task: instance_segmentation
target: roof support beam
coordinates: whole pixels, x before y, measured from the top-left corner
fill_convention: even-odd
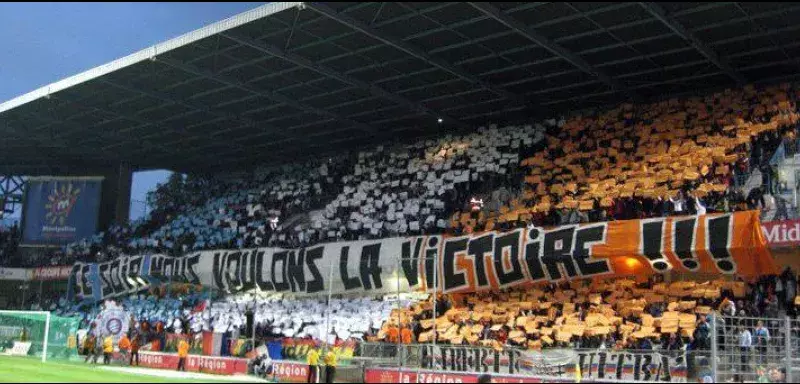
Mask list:
[[[226,76],[213,73],[204,69],[169,58],[163,57],[159,57],[157,61],[172,67],[228,85],[264,97],[300,110],[304,110],[310,113],[326,117],[331,117],[348,124],[370,135],[377,135],[381,132],[376,128],[364,123],[353,120],[335,113],[298,102],[290,98],[275,92],[261,90],[249,85],[242,83],[236,79]]]
[[[440,118],[445,119],[449,122],[464,127],[467,126],[454,118],[433,110],[420,103],[412,101],[399,95],[389,92],[382,88],[375,85],[369,84],[354,77],[337,71],[329,67],[315,63],[305,58],[293,53],[284,50],[278,47],[267,44],[239,35],[225,32],[222,35],[239,44],[250,47],[264,53],[290,62],[346,84],[354,86],[367,91],[374,96],[388,99],[396,103],[415,111],[427,114],[435,118]]]
[[[229,113],[215,106],[210,106],[199,102],[181,99],[167,93],[151,90],[144,90],[126,83],[118,81],[104,80],[109,85],[132,92],[137,92],[143,95],[160,100],[185,106],[199,112],[204,112],[216,116],[214,120],[225,121],[232,121],[240,123],[238,128],[251,127],[256,127],[268,130],[274,135],[288,140],[288,136],[281,133],[279,129],[263,124],[241,116]],[[183,127],[187,129],[190,127]]]
[[[666,13],[662,7],[656,3],[650,2],[639,2],[642,7],[676,34],[685,40],[691,43],[692,46],[716,66],[724,73],[735,81],[740,86],[746,84],[747,80],[743,76],[739,74],[722,58],[715,52],[700,40],[677,20]]]
[[[500,88],[481,79],[476,76],[456,67],[446,61],[431,56],[419,48],[394,37],[378,31],[362,22],[347,15],[339,12],[320,2],[306,2],[305,6],[331,19],[391,46],[455,76],[482,87],[495,94],[515,102],[530,104],[530,102],[521,96]]]
[[[694,50],[694,47],[688,46],[678,49],[604,63],[596,66],[600,68],[662,55],[662,54],[682,52],[688,50]],[[498,38],[513,33],[513,31],[506,31],[481,37],[466,43],[456,44],[431,50],[430,54],[445,51],[450,47],[458,47],[462,44],[477,42],[492,38]],[[685,15],[701,10],[707,10],[726,5],[726,3],[713,3],[675,13],[672,15]],[[657,19],[646,19],[610,26],[607,30],[612,31],[622,28],[645,24],[651,22],[657,22]],[[226,73],[243,66],[255,64],[265,59],[263,56],[221,69],[218,73]],[[591,49],[575,53],[579,55],[593,53],[624,46],[623,42]],[[295,68],[264,75],[248,80],[248,83],[260,81],[289,73]],[[746,39],[752,36],[762,36],[799,29],[795,25],[784,28],[776,29],[761,33],[745,36]],[[382,63],[361,67],[357,69],[344,72],[345,75],[352,75],[357,73],[362,69],[373,69],[381,65],[387,65],[402,59],[397,59]],[[643,43],[667,37],[674,35],[670,33],[629,41],[630,45]],[[484,55],[469,58],[452,64],[460,65],[483,60],[494,55]],[[587,36],[602,32],[598,30],[594,30],[590,32],[563,37],[555,40],[557,42],[571,40],[573,36]],[[551,62],[560,58],[554,56],[550,58],[527,63],[523,66],[529,66]],[[437,70],[434,66],[425,69],[405,74],[403,76],[414,76]],[[710,44],[712,46],[742,40],[742,36],[718,41]],[[325,58],[317,63],[320,64],[349,55],[350,54],[341,54]],[[752,18],[761,18],[775,15],[775,11],[753,14]],[[510,54],[529,48],[527,47],[516,47],[499,54]],[[376,86],[386,81],[396,80],[399,76],[390,76],[375,82]],[[213,56],[213,54],[205,54],[187,62],[190,63]],[[276,90],[276,92],[283,92],[293,88],[297,85],[291,85]],[[598,11],[607,11],[606,7],[596,10],[585,12],[584,15],[590,15]],[[311,80],[305,85],[312,85],[328,77],[320,77],[319,80]],[[571,20],[580,16],[554,19],[560,21]],[[240,45],[232,45],[221,52],[236,49]],[[213,92],[208,91],[197,93],[194,97],[205,95]],[[372,47],[366,47],[355,52],[368,52]],[[534,25],[533,28],[537,28],[541,25],[549,25],[550,21]],[[316,43],[311,43],[295,48],[300,49],[309,47]],[[789,7],[785,11],[789,12],[797,9],[799,7]],[[424,36],[424,33],[409,36],[409,38]],[[259,40],[272,35],[257,36]],[[428,31],[442,30],[445,28],[436,28]],[[203,122],[209,124],[218,120]],[[504,88],[510,84],[501,84]],[[482,76],[490,73],[476,74]],[[730,22],[734,22],[741,19],[735,19]],[[338,105],[329,107],[335,109]],[[384,21],[377,24],[382,26]],[[299,101],[311,100],[306,98]],[[174,119],[182,116],[175,115]],[[427,8],[420,12],[425,13]],[[219,105],[225,106],[228,102]],[[143,112],[151,110],[146,108]],[[176,83],[176,86],[184,83]],[[422,99],[420,103],[426,103]],[[549,103],[541,103],[545,106]],[[617,8],[609,7],[613,10]],[[255,96],[251,95],[248,99]],[[352,118],[357,117],[353,114]],[[369,99],[361,99],[364,101]]]
[[[183,131],[183,127],[169,126],[118,110],[115,108],[107,106],[92,105],[83,107],[96,110],[108,114],[112,115],[119,119],[130,120],[140,125],[113,133],[115,134],[124,133],[128,133],[128,137],[134,142],[138,142],[141,144],[136,148],[145,150],[156,149],[164,154],[170,154],[173,152],[163,143],[154,143],[141,136],[137,137],[133,133],[136,129],[149,126],[158,127],[163,132],[179,132]],[[119,147],[130,142],[119,140],[116,143],[102,147],[101,151],[108,151],[112,148]],[[77,101],[72,103],[80,105]]]
[[[614,89],[628,93],[630,96],[634,96],[626,88],[623,84],[615,80],[599,69],[593,66],[580,57],[521,22],[515,18],[506,14],[489,3],[483,2],[469,2],[471,6],[488,16],[558,56],[587,73],[598,78],[602,82]]]
[[[459,47],[509,35],[514,33],[512,30],[492,34],[473,39],[468,41],[434,49],[427,53],[432,54],[443,52]],[[403,38],[406,41],[431,35],[458,26],[468,25],[487,18],[486,16],[473,19],[462,22],[429,29]],[[354,54],[368,52],[383,46],[381,43],[354,51],[325,58],[317,63],[322,64]],[[239,48],[239,45],[232,45],[217,52],[207,53],[191,59],[186,63],[193,63],[204,60],[217,54],[222,54]],[[219,73],[225,73],[243,66],[250,65],[263,61],[265,57],[260,57],[221,69]],[[580,18],[582,15],[572,15],[550,20],[534,25],[534,28]],[[377,27],[401,21],[415,15],[414,13],[409,13],[402,16],[390,18],[376,23],[370,27]],[[623,4],[600,8],[585,12],[584,15],[589,15],[616,10],[630,6],[629,4]],[[429,7],[417,11],[416,15],[423,15],[450,6],[449,2]],[[642,24],[649,21],[638,20],[634,22],[615,25],[607,29],[610,30]],[[290,51],[308,49],[323,43],[317,40],[309,43],[294,47]],[[535,3],[526,3],[520,6],[513,8],[508,12],[524,10],[536,7]],[[316,23],[325,16],[321,16],[299,24],[295,27],[300,28]],[[352,35],[356,31],[349,31],[342,34],[330,36],[325,39],[336,40]],[[462,64],[481,60],[495,55],[471,58],[453,64],[457,66]],[[294,70],[294,68],[273,73],[259,79],[281,76]],[[258,36],[255,40],[261,40],[273,37],[281,31]],[[403,58],[388,61],[379,65],[387,65],[407,59]],[[520,46],[510,50],[498,53],[503,54],[512,53],[520,50]],[[539,60],[530,64],[549,62],[558,58]],[[345,11],[360,9],[364,3],[346,9]],[[344,73],[349,74],[358,71],[358,68]],[[436,67],[423,70],[423,73],[429,72]],[[374,66],[365,66],[360,69],[368,69]],[[597,31],[593,31],[589,34],[600,33]],[[568,36],[556,41],[572,37]],[[410,72],[409,76],[415,74]]]
[[[276,141],[270,140],[260,140],[265,137],[273,136],[272,132],[267,131],[251,133],[243,132],[229,142],[236,143],[247,143],[247,150],[253,150],[267,146],[275,146],[281,144],[293,143],[299,141],[297,137],[284,138]],[[320,132],[301,136],[302,139],[308,139],[328,134],[332,134],[340,132],[352,130],[352,127],[347,126],[332,131],[322,130]],[[305,128],[311,126],[329,123],[335,121],[335,119],[324,120],[312,122],[289,128],[288,131]],[[218,145],[217,141],[192,147],[195,151],[201,151]],[[221,156],[241,150],[241,148],[233,148],[233,151],[222,151],[216,154]],[[235,132],[240,129],[238,128],[227,129],[219,132],[230,135],[231,132]],[[194,157],[190,157],[192,160]]]
[[[277,13],[292,7],[303,6],[303,2],[272,2],[187,33],[172,39],[139,51],[132,54],[40,88],[24,95],[0,104],[0,112],[4,112],[37,99],[56,93],[63,90],[146,60],[156,56],[204,39],[223,31],[241,26]]]
[[[34,135],[30,132],[20,134],[18,129],[13,131],[8,131],[4,133],[11,137],[17,136],[21,139],[30,140],[32,139],[37,142],[37,148],[50,148],[59,152],[67,153],[79,156],[86,155],[72,143],[65,140],[63,135],[54,131],[55,127],[63,129],[68,128],[67,133],[72,134],[78,132],[85,132],[86,127],[76,123],[53,116],[49,113],[41,112],[37,113],[24,113],[29,119],[42,121],[53,126],[53,130],[46,139],[38,135]],[[93,149],[93,151],[105,156],[112,155],[103,148],[99,149]],[[51,101],[57,99],[53,96],[50,96]]]

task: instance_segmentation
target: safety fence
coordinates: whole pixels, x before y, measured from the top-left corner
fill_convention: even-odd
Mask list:
[[[389,382],[400,377],[403,382],[430,382],[436,378],[450,377],[459,382],[466,378],[476,379],[480,374],[490,374],[498,382],[514,382],[518,379],[558,381],[574,381],[579,374],[584,381],[640,381],[687,382],[690,368],[696,369],[688,359],[695,356],[684,351],[650,350],[620,350],[579,348],[575,349],[560,348],[538,351],[509,347],[501,349],[475,346],[421,344],[403,345],[380,343],[366,343],[360,348],[366,382]]]
[[[798,320],[787,317],[776,319],[744,317],[715,317],[711,324],[712,336],[711,342],[712,370],[716,382],[751,382],[768,380],[770,382],[792,382],[794,378],[800,378],[800,332]]]
[[[726,317],[709,315],[707,332],[695,332],[694,336],[705,340],[686,340],[683,348],[670,350],[655,346],[653,350],[631,350],[571,348],[548,349],[536,351],[510,347],[499,349],[477,346],[438,344],[417,344],[361,343],[359,354],[349,368],[353,377],[359,369],[365,382],[476,382],[480,374],[490,374],[495,382],[575,381],[579,375],[583,382],[652,382],[688,382],[711,379],[715,382],[791,382],[800,376],[800,321],[787,317],[781,318]]]

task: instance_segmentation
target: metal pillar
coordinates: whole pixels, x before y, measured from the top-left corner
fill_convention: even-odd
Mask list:
[[[0,219],[12,214],[19,208],[21,208],[23,201],[23,194],[26,182],[25,179],[19,176],[0,176]]]
[[[333,263],[331,262],[329,265],[329,276],[328,280],[329,286],[327,299],[326,314],[326,331],[324,336],[322,353],[320,354],[320,358],[324,360],[325,357],[328,351],[328,340],[330,332],[330,320],[331,310],[332,288]],[[323,370],[320,368],[316,379],[319,382],[321,378]]]
[[[718,355],[719,347],[717,337],[718,332],[717,325],[717,314],[712,312],[711,317],[711,353],[710,360],[713,381],[714,383],[718,382]]]
[[[785,339],[784,343],[785,355],[785,371],[786,373],[785,382],[789,383],[793,382],[792,378],[793,358],[793,354],[792,349],[793,349],[791,333],[792,329],[791,324],[791,318],[787,315],[784,319],[784,337]]]
[[[39,283],[39,295],[38,293],[39,299],[39,303],[38,303],[40,310],[48,311],[47,310],[49,309],[45,309],[43,306],[43,280],[40,280]]]
[[[400,302],[400,282],[401,262],[401,258],[397,258],[396,274],[397,278],[396,283],[396,297],[395,306],[398,312],[398,330],[397,351],[396,356],[398,360],[397,368],[398,370],[398,377],[399,377],[404,360],[402,356],[403,351],[402,334],[403,329],[402,322],[400,316],[401,307]]]
[[[436,369],[436,345],[438,337],[436,321],[437,317],[437,302],[438,300],[437,295],[438,273],[438,260],[439,258],[437,253],[434,259],[433,278],[433,306],[432,310],[433,324],[433,339],[432,358],[431,369]]]

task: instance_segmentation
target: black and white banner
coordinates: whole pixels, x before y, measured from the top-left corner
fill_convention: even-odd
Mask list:
[[[170,282],[189,283],[212,287],[227,292],[247,291],[257,287],[261,290],[299,295],[327,294],[331,290],[335,293],[364,292],[392,292],[397,290],[397,273],[400,264],[397,253],[392,251],[402,249],[403,238],[374,241],[363,241],[327,244],[295,250],[264,248],[245,250],[202,251],[179,257],[152,255],[122,257],[110,262],[99,264],[75,263],[70,274],[70,294],[84,299],[102,300],[120,295],[128,295],[149,288],[152,284]],[[400,290],[408,290],[409,286],[405,277],[400,277]]]
[[[294,250],[267,248],[240,250],[201,251],[180,257],[152,255],[122,257],[108,263],[77,263],[72,267],[69,294],[85,299],[100,300],[135,293],[148,288],[153,284],[168,282],[189,283],[212,287],[230,293],[254,289],[303,296],[332,293],[394,293],[423,288],[451,292],[514,286],[532,281],[606,275],[614,272],[605,260],[592,260],[590,252],[575,251],[573,240],[565,247],[564,235],[568,231],[583,244],[602,239],[603,225],[587,228],[565,227],[556,232],[542,232],[541,238],[534,242],[524,238],[530,232],[521,230],[504,233],[487,232],[473,237],[444,238],[440,236],[431,236],[331,243]],[[543,254],[540,240],[552,244],[551,233],[562,247]],[[592,240],[581,236],[584,231],[600,236]],[[569,256],[574,250],[580,260],[573,261]],[[466,258],[471,260],[468,270],[464,268]],[[559,257],[545,255],[557,253]]]
[[[635,274],[663,273],[671,270],[704,272],[743,276],[760,275],[774,270],[774,263],[766,248],[758,223],[757,212],[738,212],[733,214],[623,221],[557,227],[552,229],[530,228],[501,233],[487,232],[458,237],[427,236],[330,243],[299,249],[262,248],[242,250],[201,251],[180,257],[158,255],[131,256],[100,264],[75,264],[70,274],[70,294],[96,300],[134,293],[160,282],[183,282],[212,287],[225,292],[238,292],[258,288],[263,291],[303,295],[318,295],[331,293],[389,293],[431,288],[448,293],[503,289],[532,282],[561,281],[580,278]]]

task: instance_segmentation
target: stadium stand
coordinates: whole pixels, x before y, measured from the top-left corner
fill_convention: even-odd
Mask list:
[[[273,168],[260,168],[251,173],[220,178],[190,178],[188,182],[160,188],[155,199],[155,208],[146,219],[128,227],[114,226],[108,231],[69,245],[48,260],[28,260],[33,263],[63,264],[78,261],[105,261],[121,254],[152,252],[175,254],[197,250],[262,246],[296,247],[331,241],[369,239],[418,234],[443,233],[450,230],[449,221],[453,212],[464,208],[469,199],[475,196],[495,197],[489,207],[498,207],[502,201],[510,201],[520,188],[521,176],[518,165],[520,159],[542,149],[545,126],[537,125],[482,128],[476,133],[425,140],[392,148],[380,147],[335,158]]]
[[[486,292],[473,295],[446,295],[424,301],[397,303],[367,298],[344,298],[331,300],[330,341],[360,340],[407,344],[433,342],[435,321],[437,343],[457,345],[481,345],[499,348],[505,344],[532,349],[567,347],[582,348],[598,348],[637,349],[644,338],[651,345],[668,345],[674,335],[684,344],[705,343],[702,324],[708,314],[715,310],[728,316],[776,318],[779,313],[796,314],[797,274],[788,268],[776,276],[764,276],[753,284],[740,281],[681,281],[670,283],[624,279],[539,285],[502,292]],[[290,337],[324,340],[326,300],[258,297],[248,294],[228,295],[214,299],[210,293],[187,286],[174,285],[169,288],[154,288],[148,293],[125,298],[114,304],[124,307],[138,323],[162,324],[169,333],[196,333],[204,331],[229,332],[235,335],[244,334],[247,310],[253,310],[256,334],[263,339]],[[96,318],[104,307],[75,305],[61,298],[47,306],[59,316],[80,316],[85,327]],[[412,331],[405,340],[401,339],[404,329]]]
[[[102,261],[120,253],[153,252],[176,254],[195,250],[265,246],[296,247],[331,241],[369,239],[408,235],[447,233],[454,234],[537,225],[550,225],[764,208],[771,189],[768,159],[782,141],[792,142],[797,130],[796,91],[791,83],[761,88],[751,86],[700,97],[673,99],[646,105],[623,104],[613,109],[519,127],[489,127],[467,135],[454,135],[344,155],[335,158],[254,171],[248,174],[209,178],[194,177],[160,193],[149,218],[128,228],[119,227],[67,247],[62,260],[56,257],[53,263],[96,259]],[[741,177],[749,174],[751,168],[763,168],[764,186],[748,191],[741,190]],[[472,206],[471,199],[485,204]]]
[[[534,150],[543,137],[542,129],[531,126],[498,128],[492,126],[470,135],[422,141],[411,145],[387,151],[381,146],[370,152],[360,152],[352,174],[343,178],[342,192],[326,206],[323,217],[313,221],[311,227],[324,234],[316,238],[330,239],[337,229],[345,233],[339,237],[350,240],[444,232],[448,228],[447,219],[454,210],[462,207],[471,195],[490,192],[496,188],[514,187],[519,182],[519,172],[515,166],[521,155]]]
[[[774,160],[797,154],[800,92],[796,80],[794,31],[788,15],[800,8],[736,3],[660,4],[448,3],[273,3],[134,55],[0,105],[8,133],[24,128],[34,134],[14,140],[12,170],[49,174],[89,174],[89,166],[112,159],[112,170],[97,169],[105,181],[99,224],[105,231],[52,251],[31,242],[28,257],[17,257],[20,231],[0,228],[0,266],[59,267],[2,270],[24,294],[3,300],[6,309],[43,310],[81,322],[76,344],[82,349],[81,336],[129,334],[156,361],[176,350],[177,340],[190,340],[197,370],[252,363],[289,381],[310,380],[308,361],[324,361],[327,382],[337,362],[357,375],[346,381],[471,382],[489,369],[497,382],[651,379],[665,382],[762,380],[767,370],[789,375],[798,369],[798,274],[787,266],[781,274],[762,237],[787,237],[787,225],[763,236],[758,217],[789,218],[790,191],[796,206],[800,183],[791,188]],[[123,200],[131,172],[158,167],[179,171],[147,197],[152,210],[141,221],[108,226],[111,221],[128,217]],[[27,147],[52,140],[54,156],[40,163]],[[720,90],[697,96],[695,89]]]
[[[153,288],[148,293],[133,296],[99,306],[69,303],[63,297],[47,305],[58,316],[79,317],[87,328],[107,306],[121,306],[132,315],[131,330],[163,329],[165,334],[198,334],[202,332],[221,332],[234,341],[245,333],[247,311],[253,311],[256,336],[259,340],[279,340],[285,338],[308,339],[320,344],[323,340],[336,344],[350,340],[399,344],[436,343],[446,345],[464,345],[483,346],[499,349],[510,347],[538,350],[552,348],[590,348],[656,350],[706,350],[710,347],[708,322],[711,311],[742,321],[756,317],[776,318],[782,313],[792,316],[797,315],[797,274],[788,268],[779,275],[764,276],[754,283],[721,280],[664,282],[655,277],[647,280],[622,279],[566,282],[558,284],[542,284],[504,291],[469,294],[438,295],[435,299],[397,302],[368,298],[335,298],[330,301],[331,317],[326,320],[327,300],[239,294],[216,297],[210,292],[184,284]],[[146,340],[157,340],[159,332],[151,332]],[[40,309],[37,304],[26,309]]]
[[[469,134],[447,136],[278,167],[225,176],[174,178],[154,193],[155,209],[142,222],[117,227],[70,245],[45,263],[62,265],[78,261],[105,261],[120,256],[153,252],[177,255],[197,250],[249,248],[258,246],[301,247],[326,242],[430,234],[463,234],[482,231],[712,212],[722,212],[766,207],[772,179],[751,191],[740,190],[737,178],[764,164],[780,142],[794,142],[797,126],[796,91],[789,85],[759,89],[750,87],[699,98],[675,99],[644,106],[623,105],[610,110],[522,126],[488,127]],[[779,276],[766,276],[753,285],[742,281],[662,282],[619,279],[612,281],[581,281],[467,295],[443,295],[434,300],[398,303],[369,298],[310,299],[239,294],[216,297],[189,287],[167,292],[160,288],[115,302],[134,315],[133,329],[157,329],[146,338],[164,346],[164,334],[194,334],[216,330],[235,340],[245,332],[247,312],[253,310],[257,337],[261,340],[292,338],[335,343],[351,340],[386,343],[430,343],[528,349],[573,348],[700,350],[709,349],[707,315],[713,311],[738,316],[776,316],[780,313],[796,314],[797,275],[789,269]],[[104,308],[68,302],[63,298],[33,298],[24,306],[39,309],[39,302],[59,315],[80,317],[86,327]]]
[[[118,227],[69,247],[53,264],[84,260],[103,261],[116,255],[147,251],[180,253],[192,250],[262,246],[304,246],[324,241],[351,240],[445,232],[455,234],[528,225],[551,225],[680,214],[765,207],[758,190],[748,196],[735,188],[735,174],[748,172],[749,164],[762,164],[782,140],[792,141],[797,124],[796,91],[789,85],[759,89],[752,87],[719,93],[703,98],[675,99],[644,106],[622,105],[612,110],[521,127],[486,128],[472,134],[431,139],[392,148],[379,147],[349,155],[221,178],[193,178],[156,192],[156,208],[145,221],[126,227]],[[320,317],[313,301],[263,302],[257,306],[259,325],[273,324],[273,335],[314,335],[314,321],[305,323],[289,313],[303,313],[300,318]],[[586,327],[585,317],[598,297],[609,305],[609,292],[628,292],[626,300],[643,299],[645,294],[684,299],[666,294],[671,287],[656,285],[647,293],[630,281],[622,286],[586,292],[570,309],[557,308],[561,315],[538,323],[551,329],[560,316],[582,314],[577,325]],[[191,323],[201,328],[240,328],[249,297],[231,297],[210,305],[212,317]],[[166,299],[154,304],[151,300],[128,300],[122,303],[140,317],[169,324],[186,308]],[[516,292],[468,299],[470,322],[456,326],[478,325],[476,305],[490,305],[482,300],[529,302],[542,292],[567,297],[578,289],[549,287],[549,291]],[[530,310],[535,317],[555,315],[549,308],[504,308],[508,318],[506,333],[519,332],[516,317]],[[614,325],[617,339],[627,335],[624,330],[640,322],[613,306],[597,313],[622,319]],[[568,338],[555,329],[518,345],[542,346],[550,335],[563,342],[587,342],[585,333]],[[422,303],[400,314],[401,323],[422,322],[419,311],[431,305]],[[383,322],[376,317],[369,325],[343,329],[344,334],[364,335]],[[744,310],[750,314],[766,314],[766,290],[762,291],[755,307]],[[705,297],[696,307],[683,308],[685,315],[696,309],[718,308],[720,303]],[[386,309],[373,301],[359,303],[371,313],[382,313]],[[463,337],[472,344],[478,336],[488,337],[482,330]],[[665,312],[663,308],[648,304],[640,312]],[[687,319],[682,336],[689,337],[694,333]],[[383,334],[371,338],[385,341],[389,325],[383,325]],[[283,223],[294,216],[306,216],[292,225]],[[710,282],[716,293],[728,283]],[[741,284],[735,286],[739,295],[729,296],[730,300],[741,299]],[[473,212],[471,201],[487,201]],[[425,333],[416,332],[415,340],[426,339]],[[344,319],[360,310],[344,311]],[[452,323],[455,311],[444,317]]]
[[[229,340],[237,340],[246,333],[247,314],[250,310],[254,315],[254,333],[258,340],[280,340],[286,338],[306,339],[316,343],[326,340],[332,344],[350,341],[359,341],[376,334],[388,319],[396,303],[369,298],[333,299],[330,303],[331,311],[328,317],[326,300],[315,299],[293,299],[276,296],[256,297],[249,294],[231,295],[214,298],[212,293],[188,286],[175,284],[167,287],[154,288],[147,293],[124,298],[118,301],[108,301],[100,305],[90,305],[69,303],[62,297],[47,307],[59,316],[81,318],[81,328],[89,328],[92,323],[97,323],[101,315],[107,308],[120,307],[131,315],[130,331],[144,335],[145,344],[161,338],[160,345],[165,345],[165,335],[196,335],[206,332],[225,334]],[[37,304],[31,304],[31,309],[39,309]],[[411,303],[407,301],[401,305],[407,306]]]
[[[0,263],[4,264],[16,251],[19,241],[20,234],[18,228],[16,224],[8,228],[0,226]]]
[[[423,301],[401,310],[395,310],[377,335],[367,339],[395,343],[437,343],[455,345],[479,345],[497,348],[507,345],[531,349],[554,348],[594,348],[651,350],[660,346],[663,350],[683,349],[687,344],[693,350],[710,348],[707,317],[713,310],[731,317],[777,317],[780,310],[795,314],[794,295],[797,291],[797,275],[787,268],[780,276],[765,276],[753,285],[740,281],[681,281],[670,283],[624,279],[601,281],[583,281],[543,285],[504,292],[487,292],[478,294],[439,296],[436,301]],[[786,287],[791,297],[784,295],[780,298],[775,293],[776,286]],[[397,339],[404,329],[412,331],[405,340]]]
[[[746,164],[769,168],[765,162],[783,138],[792,143],[797,127],[796,91],[788,84],[760,89],[749,87],[739,90],[728,90],[701,98],[672,99],[648,105],[625,104],[605,112],[568,119],[558,132],[547,137],[547,149],[520,162],[526,170],[523,204],[501,208],[501,214],[494,221],[530,221],[538,225],[551,225],[603,220],[608,218],[623,219],[658,217],[670,214],[691,214],[726,211],[744,208],[742,193],[733,190],[735,174],[746,170]],[[473,227],[478,223],[469,219],[465,212],[458,223]],[[757,207],[753,198],[746,207],[751,209]]]

